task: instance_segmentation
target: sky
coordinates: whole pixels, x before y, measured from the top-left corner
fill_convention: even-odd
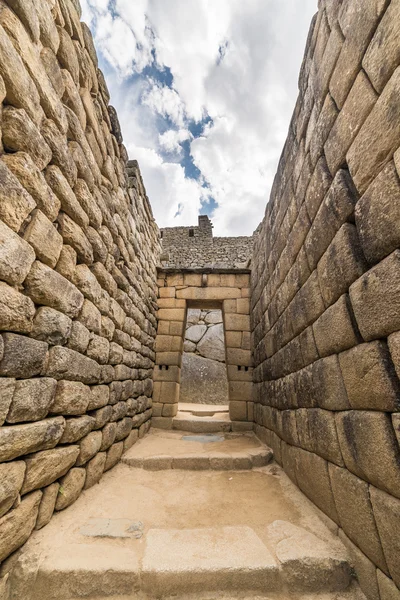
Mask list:
[[[138,160],[146,189],[159,227],[196,225],[198,214],[208,214],[214,223],[214,235],[251,235],[262,219],[298,93],[297,82],[310,22],[317,9],[317,0],[81,0],[84,20],[92,30],[99,57],[99,64],[105,75],[111,95],[111,102],[118,113],[129,158]]]

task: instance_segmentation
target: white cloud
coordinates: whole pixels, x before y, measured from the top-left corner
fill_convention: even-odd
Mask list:
[[[183,142],[192,139],[193,137],[189,130],[185,129],[181,129],[177,130],[169,129],[159,136],[159,142],[160,146],[165,153],[169,153],[182,154],[182,147],[179,145]]]
[[[296,99],[298,75],[310,20],[317,7],[317,0],[246,0],[116,0],[111,11],[109,0],[83,0],[84,14],[90,19],[97,45],[108,62],[107,74],[113,102],[119,114],[126,144],[132,158],[138,158],[155,215],[160,225],[195,224],[206,193],[201,183],[207,182],[208,191],[218,204],[212,216],[216,234],[250,234],[262,218]],[[152,65],[155,56],[160,69],[167,67],[173,76],[172,89],[154,78],[127,78]],[[182,156],[181,143],[189,139],[192,159],[201,174],[199,181],[186,177],[183,167],[176,162]],[[188,130],[190,121],[198,121],[208,114],[212,120],[200,137],[192,139]],[[167,119],[169,129],[160,135],[158,126],[160,118]]]

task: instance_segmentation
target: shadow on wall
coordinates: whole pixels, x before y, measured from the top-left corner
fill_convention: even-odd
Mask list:
[[[211,310],[189,309],[187,318],[182,365],[182,375],[179,402],[191,403],[227,405],[229,401],[228,394],[228,385],[225,360],[225,348],[222,310]]]

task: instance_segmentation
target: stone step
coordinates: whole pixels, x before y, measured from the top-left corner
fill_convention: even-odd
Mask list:
[[[252,433],[245,435],[229,433],[205,434],[194,434],[187,432],[152,430],[151,434],[141,440],[124,455],[122,462],[132,467],[154,471],[169,469],[198,470],[247,470],[257,467],[266,466],[272,459],[273,455],[272,450],[263,445]]]
[[[70,600],[83,597],[93,599],[97,597],[107,598],[152,600],[178,596],[187,599],[189,595],[209,593],[219,598],[224,594],[255,594],[279,595],[287,590],[293,599],[300,594],[316,594],[340,592],[347,589],[351,582],[351,571],[344,551],[333,548],[305,530],[282,521],[276,521],[268,529],[269,537],[267,545],[250,526],[232,526],[192,529],[150,529],[146,534],[143,542],[135,541],[143,547],[143,557],[129,547],[108,544],[72,544],[65,548],[61,547],[41,561],[31,596],[25,600]]]
[[[210,433],[227,432],[232,431],[232,422],[230,421],[229,414],[216,412],[214,414],[202,416],[198,413],[195,415],[191,412],[178,411],[178,413],[173,420],[173,429],[187,432],[200,433]]]

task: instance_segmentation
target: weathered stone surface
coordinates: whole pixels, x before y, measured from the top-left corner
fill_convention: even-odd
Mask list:
[[[369,185],[384,166],[391,158],[398,145],[398,141],[400,133],[400,107],[397,101],[400,85],[400,67],[398,67],[391,78],[362,127],[347,154],[347,162],[355,184],[360,193],[364,193]]]
[[[64,313],[68,316],[73,318],[78,314],[82,306],[84,298],[80,291],[71,283],[61,275],[43,263],[36,261],[33,265],[25,281],[25,285],[27,292],[35,303],[51,307]]]
[[[21,284],[27,275],[35,259],[35,253],[31,246],[0,220],[0,278],[11,285]]]
[[[346,223],[342,226],[324,255],[321,259],[318,265],[318,277],[322,295],[326,306],[328,307],[347,291],[350,285],[361,276],[363,272],[368,268],[360,245],[356,229],[354,225]]]
[[[105,425],[102,430],[102,442],[100,447],[100,451],[108,450],[109,447],[114,443],[117,431],[117,426],[115,422],[112,422]]]
[[[224,332],[223,324],[221,323],[210,327],[197,345],[198,352],[203,356],[210,359],[225,362],[225,355]]]
[[[65,475],[70,468],[74,465],[79,454],[79,446],[68,446],[64,448],[59,448],[42,451],[31,455],[25,459],[26,465],[26,470],[24,482],[20,493],[24,494],[30,491],[44,487],[52,483],[61,476]]]
[[[8,511],[13,505],[21,489],[24,479],[26,464],[22,461],[15,461],[13,462],[4,464],[0,464],[0,517],[7,513]]]
[[[350,310],[350,304],[348,294],[343,294],[336,303],[330,306],[312,326],[315,341],[318,351],[320,357],[323,357],[346,350],[354,346],[359,342],[352,321]]]
[[[378,96],[363,71],[360,71],[338,116],[332,128],[324,148],[327,162],[330,169],[331,173],[335,173],[340,166],[345,162],[346,154],[362,125],[374,106]]]
[[[0,561],[2,561],[14,551],[24,544],[34,529],[42,494],[39,490],[24,498],[19,506],[4,516],[0,521]]]
[[[55,394],[57,382],[53,379],[49,378],[37,378],[16,381],[13,399],[7,417],[7,423],[15,423],[31,421],[38,421],[44,419],[47,415]]]
[[[364,68],[376,90],[381,93],[392,74],[400,62],[400,56],[399,52],[400,40],[399,30],[397,26],[400,16],[399,7],[395,1],[389,4],[387,9],[381,20],[364,56],[362,63]]]
[[[373,181],[357,204],[355,213],[357,229],[359,233],[361,243],[365,256],[370,263],[376,263],[400,246],[400,182],[394,163],[390,162]]]
[[[52,345],[61,345],[65,344],[69,337],[72,325],[71,319],[62,313],[51,308],[47,307],[40,307],[36,313],[33,323],[31,335],[35,338],[46,342]]]
[[[67,141],[53,121],[49,119],[45,119],[42,123],[41,128],[41,133],[52,152],[52,164],[58,166],[71,187],[75,185],[77,178],[77,168],[69,151]]]
[[[339,537],[346,548],[348,552],[351,564],[357,574],[357,579],[361,590],[369,600],[379,600],[379,594],[376,573],[376,567],[372,561],[347,537],[341,529],[339,529]]]
[[[12,330],[21,333],[28,333],[32,330],[33,324],[33,319],[35,312],[35,307],[31,299],[19,292],[14,288],[0,281],[0,303],[1,307],[0,316],[0,330]]]
[[[25,189],[11,171],[7,167],[4,162],[0,159],[0,179],[2,183],[0,190],[0,217],[4,223],[13,230],[18,232],[22,224],[31,211],[35,208],[36,202]]]
[[[102,441],[102,435],[100,431],[93,431],[83,438],[79,443],[80,451],[78,458],[76,461],[76,466],[81,466],[88,462],[92,458],[96,455],[100,448]]]
[[[196,402],[208,404],[228,404],[228,391],[226,370],[226,366],[222,363],[191,354],[183,354],[181,387],[180,390],[180,401],[185,402]]]
[[[8,378],[2,377],[0,380],[0,427],[4,423],[8,413],[11,404],[16,382],[15,378]]]
[[[63,510],[73,503],[79,496],[84,486],[86,475],[86,470],[82,468],[72,468],[60,481],[60,486],[58,491],[58,495],[55,506],[55,510]]]
[[[81,439],[89,433],[93,428],[95,423],[95,419],[89,415],[85,415],[77,418],[72,418],[66,419],[65,424],[65,429],[63,434],[60,440],[60,443],[73,443]]]
[[[359,410],[340,412],[335,415],[340,445],[345,465],[353,474],[400,498],[400,449],[388,414],[379,412]],[[375,441],[371,445],[371,440]]]
[[[54,513],[55,505],[59,490],[59,483],[53,483],[47,487],[42,490],[43,495],[40,503],[38,515],[35,527],[36,530],[40,529],[49,523]]]
[[[33,208],[35,202],[40,210],[47,216],[50,221],[55,221],[60,207],[60,202],[48,185],[43,175],[28,153],[24,152],[17,152],[12,154],[3,154],[2,159],[9,169],[19,181],[32,198],[30,204]]]
[[[37,42],[39,40],[40,32],[40,27],[38,15],[34,4],[33,0],[8,0],[8,4],[13,10],[26,28],[30,35],[33,41]]]
[[[133,422],[132,418],[128,417],[126,417],[121,420],[117,422],[117,427],[116,436],[115,440],[118,442],[124,439],[128,436],[131,431],[133,426]]]
[[[101,408],[107,405],[110,398],[110,394],[109,387],[105,385],[100,385],[98,386],[92,386],[90,389],[90,398],[88,408],[88,410],[92,410]]]
[[[50,449],[57,445],[63,433],[65,426],[65,421],[63,417],[57,417],[28,424],[8,426],[3,426],[0,430],[0,461],[8,461],[23,455],[42,450]]]
[[[400,587],[400,567],[398,558],[400,551],[400,500],[393,497],[381,490],[371,487],[370,490],[372,504],[375,518],[384,553],[390,574],[397,586]]]
[[[24,109],[37,124],[43,116],[43,112],[40,106],[40,98],[37,90],[18,53],[13,46],[2,26],[0,24],[0,74],[4,80],[6,87],[6,98],[8,102],[18,108]]]
[[[63,239],[53,224],[40,209],[33,211],[31,220],[24,234],[24,238],[30,245],[35,250],[37,258],[50,267],[54,268],[58,261],[63,244]]]
[[[98,452],[98,454],[87,463],[86,468],[86,478],[85,482],[84,489],[87,489],[99,482],[102,476],[106,462],[107,456],[107,452]]]
[[[354,312],[360,332],[365,341],[382,338],[400,329],[400,250],[396,250],[357,280],[350,288],[350,297]]]
[[[85,212],[84,212],[74,194],[72,189],[58,167],[52,165],[47,168],[45,173],[46,181],[60,201],[62,210],[66,213],[75,224],[80,227],[87,227],[89,223],[89,220]]]
[[[107,452],[107,456],[106,461],[104,468],[104,472],[109,470],[115,466],[119,461],[121,457],[124,450],[124,443],[121,441],[113,444]]]
[[[400,388],[399,381],[394,371],[387,345],[383,342],[376,341],[368,344],[361,344],[350,350],[339,355],[340,364],[349,401],[352,409],[378,410],[390,412],[400,410]]]
[[[382,573],[378,568],[377,571],[377,577],[379,592],[381,600],[399,600],[400,596],[400,592],[399,589],[393,581],[393,580],[388,577]]]
[[[391,356],[392,360],[394,364],[397,375],[400,379],[400,332],[396,332],[388,337],[388,343]]]
[[[54,401],[51,406],[51,413],[55,414],[70,415],[80,415],[86,413],[90,399],[90,388],[82,383],[81,382],[62,380],[63,381],[58,381]]]
[[[369,487],[366,482],[351,474],[347,469],[343,469],[333,465],[329,465],[329,471],[332,488],[341,526],[345,530],[348,537],[377,565],[387,573],[387,567],[380,540],[376,526],[370,498]]]
[[[92,333],[86,353],[87,353],[87,356],[95,360],[100,364],[104,364],[108,363],[109,354],[109,350],[110,346],[108,340],[102,337]]]
[[[32,377],[41,373],[46,357],[48,347],[46,343],[23,336],[12,333],[3,333],[2,337],[4,345],[4,353],[3,358],[0,363],[0,375],[10,377],[27,378]]]
[[[96,410],[90,413],[95,418],[95,422],[93,428],[97,430],[105,426],[112,419],[114,411],[114,407],[110,406],[106,406]]]
[[[206,332],[207,330],[207,326],[205,325],[193,325],[186,330],[185,334],[185,338],[195,343],[198,343]]]
[[[93,360],[65,347],[55,346],[49,349],[49,357],[46,369],[46,375],[59,379],[66,379],[70,381],[79,381],[86,384],[99,383],[101,376],[101,369],[99,364]],[[1,370],[1,362],[0,367]]]
[[[39,170],[42,171],[49,163],[52,157],[52,153],[49,147],[43,138],[39,130],[29,117],[26,111],[9,106],[3,110],[2,126],[3,142],[4,148],[10,152],[26,152],[32,159]]]
[[[68,341],[67,346],[71,349],[81,353],[85,353],[89,343],[90,337],[90,332],[83,324],[78,321],[73,321],[72,323],[71,330]]]

